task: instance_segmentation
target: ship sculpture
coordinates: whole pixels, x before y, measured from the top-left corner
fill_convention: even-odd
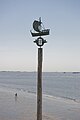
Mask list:
[[[42,22],[41,23],[41,19],[40,17],[38,21],[36,20],[34,20],[33,25],[33,27],[34,31],[31,30],[30,32],[31,32],[32,37],[40,36],[49,35],[49,33],[50,29],[45,29]]]

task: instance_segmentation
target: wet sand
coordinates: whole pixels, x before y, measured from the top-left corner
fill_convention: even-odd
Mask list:
[[[1,88],[0,89],[0,120],[36,120],[36,95],[32,93],[30,93],[23,91],[17,91],[13,90],[11,91],[7,89],[8,90]],[[43,120],[80,120],[80,103],[74,102],[75,101],[66,100],[58,98],[56,99],[57,98],[52,99],[54,98],[49,98],[45,96],[43,96]],[[15,96],[15,93],[17,93],[17,96]]]

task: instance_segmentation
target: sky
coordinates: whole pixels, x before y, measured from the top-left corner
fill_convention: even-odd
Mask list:
[[[80,71],[80,0],[0,0],[0,71],[37,71],[37,65],[38,49],[37,45],[32,42],[37,38],[32,37],[30,33],[30,31],[32,28],[32,24],[34,20],[38,20],[40,16],[45,28],[50,28],[50,35],[42,37],[47,40],[47,45],[46,43],[43,47],[43,71],[48,72],[67,72]]]

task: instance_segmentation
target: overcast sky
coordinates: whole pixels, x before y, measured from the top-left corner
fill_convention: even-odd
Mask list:
[[[54,72],[55,71],[59,72],[64,71],[80,71],[80,0],[0,0],[0,71],[6,71],[6,70],[10,71],[14,70],[23,71],[36,71],[37,69],[37,47],[35,43],[32,42],[36,39],[31,36],[30,31],[32,28],[32,24],[35,19],[36,19],[37,21],[40,16],[45,27],[50,29],[50,35],[48,36],[44,36],[44,38],[49,42],[43,46],[43,71],[50,71]]]

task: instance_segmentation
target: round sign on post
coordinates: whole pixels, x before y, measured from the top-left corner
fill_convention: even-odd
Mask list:
[[[38,38],[34,41],[39,47],[40,47],[44,45],[44,43],[46,43],[48,42],[41,37],[40,37]]]

